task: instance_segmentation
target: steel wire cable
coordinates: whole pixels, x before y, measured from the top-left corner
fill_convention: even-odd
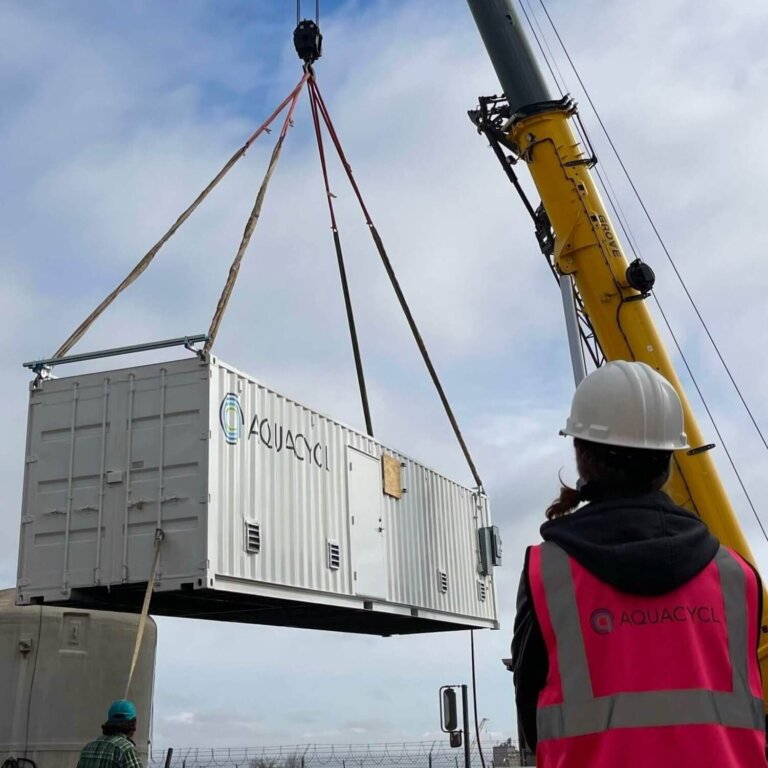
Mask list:
[[[543,0],[539,0],[562,49],[617,160],[653,232],[675,273],[695,313],[731,382],[740,400],[764,446],[768,451],[768,443],[736,381],[694,299],[684,280],[680,271],[643,199],[590,95],[570,54]]]
[[[386,759],[390,756],[386,746],[384,751],[379,751],[378,753],[370,753],[370,744],[366,755],[374,764],[378,765],[382,765]],[[398,761],[403,757],[401,756],[397,758]],[[374,754],[378,754],[378,757],[374,757]]]
[[[296,5],[296,19],[297,27],[301,20],[301,0],[297,0]],[[316,0],[315,5],[315,23],[319,25],[320,15],[320,0]]]
[[[538,30],[542,41],[548,53],[551,63],[548,65],[552,74],[561,96],[564,95],[566,81],[559,66],[557,59],[554,55],[552,49],[535,12],[530,0],[519,0],[525,3]],[[552,65],[559,76],[560,84],[552,69]]]
[[[225,747],[209,748],[204,750],[188,748],[186,752],[178,749],[174,754],[174,762],[187,762],[190,768],[203,768],[207,766],[238,766],[243,761],[251,761],[251,768],[259,761],[277,768],[288,768],[291,759],[300,754],[305,758],[305,766],[312,764],[312,756],[326,756],[336,767],[355,768],[359,765],[366,766],[385,759],[389,766],[424,766],[423,760],[431,753],[433,758],[433,765],[453,764],[453,752],[442,745],[436,747],[436,742],[414,742],[382,743],[362,745],[353,744],[339,745],[289,745],[262,747],[258,749]],[[157,758],[158,750],[152,749],[150,759],[152,766],[161,764]],[[477,748],[473,745],[472,754],[478,754]],[[189,759],[193,752],[196,756],[195,760]]]
[[[328,765],[333,758],[333,753],[331,753],[329,757],[325,760],[321,757],[319,752],[316,749],[313,759],[314,761],[315,759],[320,766]]]
[[[533,7],[528,0],[519,0],[522,9],[529,27],[556,85],[560,96],[564,97],[568,90],[566,78],[563,74]],[[634,256],[640,259],[640,251],[636,244],[636,239],[616,194],[607,169],[601,172],[600,168],[596,165],[594,170],[609,201]],[[574,121],[574,126],[583,146],[592,146],[584,126],[583,130],[579,121]],[[555,74],[556,70],[560,79]],[[530,14],[526,12],[526,6]]]
[[[744,494],[766,542],[768,542],[768,533],[758,513],[739,471],[708,405],[691,370],[676,336],[656,296],[654,295],[655,302],[691,379],[701,400],[731,467]]]
[[[761,520],[751,496],[733,458],[727,443],[723,436],[719,426],[695,376],[676,334],[667,316],[657,295],[653,293],[654,302],[658,309],[667,330],[682,361],[685,368],[725,454],[750,508],[762,532],[764,538],[768,541],[768,533]],[[604,191],[611,207],[618,218],[616,204],[603,184]],[[622,224],[622,229],[627,233]]]
[[[546,63],[560,93],[563,98],[565,94],[563,88],[567,89],[567,85],[565,79],[561,74],[563,85],[562,89],[555,76],[553,68],[530,18],[523,4],[524,0],[519,0],[521,9],[524,14],[531,32]],[[621,298],[616,314],[616,323],[620,331],[632,360],[636,359],[629,339],[624,331],[621,321],[621,310],[625,301]],[[580,121],[574,119],[574,126],[582,144],[586,148],[591,148],[592,146],[586,133],[586,128],[581,126]],[[612,273],[612,278],[616,286],[617,294],[622,297],[622,286]],[[556,279],[558,279],[558,271],[554,263],[550,264]],[[600,171],[596,168],[597,158],[594,157],[596,175],[600,178]],[[545,41],[547,50],[552,51],[545,39]],[[584,339],[582,334],[582,353],[583,355]],[[529,4],[531,12],[531,16],[535,17],[532,9]],[[574,285],[574,296],[576,289]]]
[[[724,451],[730,466],[764,537],[768,542],[768,533],[758,513],[755,505],[709,405],[696,378],[679,341],[657,295],[653,293],[653,298],[687,372]],[[595,171],[603,191],[634,255],[640,259],[639,248],[636,244],[636,240],[613,187],[607,169],[602,172],[596,166]],[[580,77],[548,13],[548,18],[588,100],[593,111],[600,122],[603,131],[610,142],[610,138]],[[550,71],[554,75],[552,67],[527,14],[526,18]],[[588,141],[577,122],[575,127],[583,143]],[[611,146],[626,175],[628,173],[612,142]],[[567,83],[555,60],[555,66],[560,75],[564,87],[567,91]],[[538,27],[544,39],[547,50],[552,53],[540,26]],[[563,90],[554,78],[562,97]],[[540,1],[546,14],[547,10],[542,0]],[[535,14],[531,7],[531,14],[535,20]],[[753,425],[760,431],[753,419]],[[678,273],[678,280],[683,281]],[[748,408],[742,398],[743,405]],[[646,216],[650,215],[645,210]]]
[[[733,458],[727,443],[713,414],[689,363],[687,358],[657,295],[653,293],[653,298],[655,303],[692,383],[702,404],[730,465],[752,512],[762,532],[764,538],[768,541],[768,535],[750,494]],[[603,183],[604,191],[611,207],[618,218],[616,204]],[[622,229],[627,233],[622,224]]]
[[[526,9],[526,0],[519,0],[520,7],[525,17],[529,27],[552,78],[557,88],[560,93],[561,97],[565,94],[558,81],[550,59],[545,51],[541,41],[535,30],[528,12]],[[533,16],[533,11],[529,4],[528,7],[531,12],[531,16]],[[565,82],[563,78],[563,83]]]

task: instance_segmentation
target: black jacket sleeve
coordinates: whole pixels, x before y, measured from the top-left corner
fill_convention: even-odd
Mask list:
[[[528,575],[530,548],[528,548],[518,593],[517,610],[514,626],[512,645],[512,664],[518,722],[521,738],[531,750],[535,750],[537,741],[536,724],[536,714],[538,695],[545,685],[548,672],[548,658],[543,636],[534,612]]]
[[[756,655],[758,655],[758,665],[759,663],[759,649],[762,636],[767,632],[763,624],[763,603],[764,589],[762,580],[760,575],[756,568],[748,561],[744,560],[753,572],[756,578],[758,595],[758,611],[756,641]],[[768,713],[765,720],[766,744],[766,757],[768,760]],[[766,688],[768,681],[762,679],[763,690],[765,695]],[[762,676],[762,666],[759,665],[761,670],[761,678]]]

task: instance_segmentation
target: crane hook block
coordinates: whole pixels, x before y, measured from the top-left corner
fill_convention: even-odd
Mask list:
[[[305,19],[299,23],[294,32],[294,45],[299,58],[309,66],[322,56],[322,35],[318,25],[312,20]]]

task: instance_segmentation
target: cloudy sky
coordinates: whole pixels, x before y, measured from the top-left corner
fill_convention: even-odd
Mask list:
[[[299,78],[300,69],[291,45],[295,6],[288,0],[58,0],[0,0],[0,166],[4,180],[0,218],[0,397],[5,438],[0,445],[0,584],[14,584],[29,375],[20,362],[48,355],[132,266]],[[558,295],[519,203],[490,151],[465,117],[479,95],[500,90],[464,1],[323,0],[324,56],[317,68],[320,83],[362,188],[485,480],[504,539],[505,563],[498,573],[503,630],[478,634],[479,708],[493,738],[515,734],[511,680],[498,660],[508,653],[516,585],[525,545],[536,540],[544,508],[556,493],[558,470],[573,478],[568,444],[557,436],[573,389]],[[762,140],[768,123],[768,7],[757,0],[586,0],[576,4],[552,0],[550,8],[589,89],[760,425],[768,432],[765,245],[762,239],[768,168]],[[434,738],[437,731],[436,689],[470,675],[467,635],[381,639],[160,618],[154,732],[156,745],[238,746],[306,742],[359,742]],[[307,103],[302,101],[216,346],[220,357],[317,409],[363,426]],[[80,345],[81,351],[205,331],[271,149],[261,141]],[[336,166],[333,177],[378,437],[469,485],[471,480],[377,260],[358,210]],[[646,259],[658,272],[658,296],[669,315],[763,519],[768,522],[768,459],[608,150],[561,55],[566,84],[578,97],[605,171],[610,175]],[[721,449],[716,456],[741,521],[764,567],[768,552]]]

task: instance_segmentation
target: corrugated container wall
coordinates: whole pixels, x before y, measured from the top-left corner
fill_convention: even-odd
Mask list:
[[[211,356],[39,382],[31,391],[18,580],[19,600],[137,610],[149,576],[156,529],[164,531],[152,611],[161,614],[383,634],[498,626],[492,568],[480,552],[479,533],[490,525],[486,496],[461,486],[382,444],[275,392]]]
[[[0,591],[0,757],[0,765],[9,757],[31,759],[41,768],[75,768],[82,746],[100,735],[110,702],[123,697],[138,625],[138,616],[93,610],[87,611],[45,606],[14,606],[15,589]],[[137,707],[137,731],[134,738],[143,764],[147,761],[155,663],[156,627],[152,620],[147,623],[129,695]]]

